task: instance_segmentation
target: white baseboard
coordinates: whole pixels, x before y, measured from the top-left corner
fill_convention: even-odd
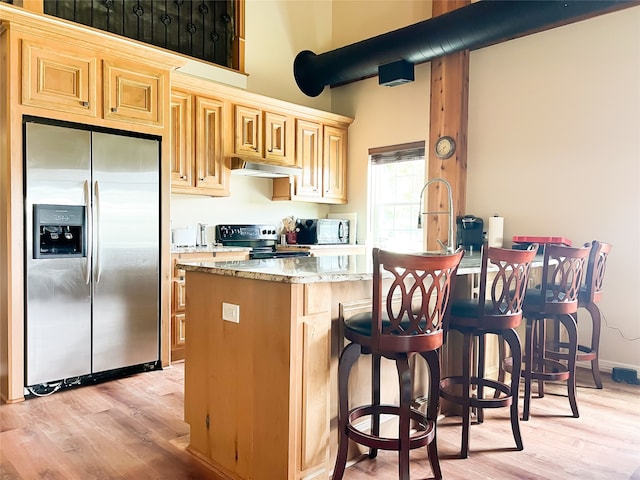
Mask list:
[[[640,373],[640,365],[635,365],[627,364],[616,362],[612,362],[600,360],[599,364],[601,372],[606,373],[611,373],[613,368],[621,368],[634,370]],[[584,368],[590,369],[590,362],[586,362],[578,361],[576,366]]]

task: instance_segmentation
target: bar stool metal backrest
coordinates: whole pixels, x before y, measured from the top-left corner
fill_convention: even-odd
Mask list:
[[[439,391],[440,369],[438,350],[443,341],[443,323],[458,265],[463,255],[462,251],[449,255],[404,254],[377,249],[373,249],[373,304],[370,310],[343,320],[345,336],[351,342],[341,352],[338,369],[339,406],[338,419],[339,444],[333,479],[342,479],[346,465],[349,439],[369,448],[369,458],[375,458],[378,449],[399,451],[399,479],[409,480],[409,450],[427,445],[430,462],[435,478],[442,478],[437,452],[436,423],[439,407]],[[349,409],[349,376],[352,367],[362,353],[372,355],[372,403]],[[430,378],[427,410],[426,414],[411,407],[413,381],[409,361],[415,355],[421,355],[427,363]],[[396,361],[400,390],[400,405],[380,405],[380,370],[381,356]],[[398,418],[398,435],[394,438],[380,435],[380,415],[392,415]],[[359,418],[367,416],[371,418],[371,433],[361,430]],[[410,429],[411,422],[416,422],[422,427],[415,432]],[[390,284],[388,291],[384,291],[385,286]]]

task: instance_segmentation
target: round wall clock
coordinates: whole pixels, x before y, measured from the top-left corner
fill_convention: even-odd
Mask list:
[[[451,157],[455,152],[456,145],[455,141],[452,137],[448,136],[442,136],[436,141],[435,148],[435,152],[438,157],[442,159],[446,159]]]

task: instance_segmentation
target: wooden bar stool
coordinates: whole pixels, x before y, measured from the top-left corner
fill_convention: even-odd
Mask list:
[[[342,479],[346,465],[349,439],[369,448],[369,458],[375,458],[378,449],[399,451],[399,479],[409,480],[409,450],[427,445],[430,465],[437,480],[442,478],[438,457],[436,437],[436,421],[439,409],[440,365],[438,351],[443,342],[443,322],[458,265],[463,255],[462,251],[449,255],[404,254],[385,251],[375,248],[373,252],[373,310],[343,320],[345,336],[350,342],[341,353],[338,369],[339,407],[338,418],[339,445],[333,476],[334,480]],[[371,404],[349,409],[348,390],[350,371],[361,354],[372,354],[372,395]],[[416,355],[422,356],[427,363],[430,380],[426,414],[411,407],[413,381],[409,362]],[[381,356],[395,361],[399,380],[399,405],[384,405],[380,403],[380,364]],[[393,415],[399,420],[397,437],[392,438],[380,436],[380,415]],[[362,417],[369,417],[371,421],[371,432],[358,429]],[[392,282],[387,293],[383,294],[383,280]],[[414,433],[410,429],[412,421],[420,426]]]
[[[584,284],[580,290],[578,297],[578,308],[586,309],[590,316],[591,324],[591,331],[590,346],[578,341],[577,361],[591,361],[591,371],[596,388],[603,389],[599,366],[599,344],[601,329],[601,313],[598,305],[602,296],[604,278],[608,256],[611,250],[611,244],[594,240],[591,244],[585,244],[585,247],[591,247]],[[549,356],[558,358],[557,352],[568,347],[567,343],[558,341],[559,336],[556,331],[554,347],[556,351]]]
[[[512,374],[510,384],[485,377],[485,335],[490,334],[498,335],[500,342],[506,341],[514,358],[521,358],[521,344],[516,329],[522,321],[522,309],[531,263],[535,256],[538,245],[533,243],[527,250],[514,250],[487,247],[483,249],[478,299],[457,299],[452,302],[450,315],[447,320],[447,329],[459,331],[463,334],[462,358],[462,375],[445,377],[440,382],[442,398],[462,407],[462,440],[460,458],[466,458],[469,454],[469,433],[471,422],[471,409],[477,409],[478,424],[483,422],[483,408],[493,408],[510,407],[511,427],[517,450],[523,450],[523,445],[519,425],[518,398],[520,375],[520,362],[515,362],[512,366]],[[472,353],[476,337],[478,341],[478,355],[476,369]],[[485,388],[492,389],[492,396],[485,398]],[[488,270],[496,271],[493,279],[489,280]],[[472,392],[477,389],[476,395]]]
[[[530,415],[531,385],[535,379],[538,383],[538,397],[544,397],[544,381],[566,381],[568,396],[573,416],[579,418],[576,396],[576,382],[577,330],[576,315],[578,307],[578,296],[581,286],[586,264],[590,251],[588,247],[576,248],[552,244],[546,244],[545,249],[541,288],[527,290],[523,307],[523,312],[526,322],[524,362],[521,374],[524,380],[524,395],[523,420],[528,420]],[[567,349],[565,353],[548,355],[546,347],[546,334],[545,323],[547,319],[555,325],[562,325],[567,335]],[[515,354],[505,360],[505,369],[512,373]]]

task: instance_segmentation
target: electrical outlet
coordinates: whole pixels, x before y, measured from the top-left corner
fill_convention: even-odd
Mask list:
[[[222,303],[222,319],[226,321],[234,322],[235,323],[239,323],[239,305],[232,304],[228,303]]]

